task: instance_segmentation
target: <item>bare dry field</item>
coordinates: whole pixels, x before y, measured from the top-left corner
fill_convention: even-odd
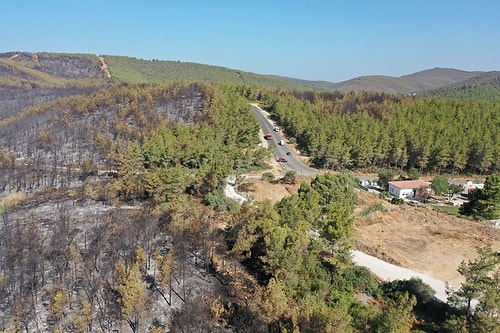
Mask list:
[[[457,271],[458,265],[464,260],[473,259],[476,255],[475,247],[490,244],[495,250],[500,251],[500,230],[493,228],[486,223],[478,222],[436,211],[430,207],[415,207],[407,205],[397,206],[380,199],[375,195],[362,190],[358,194],[358,204],[354,212],[356,220],[355,229],[356,247],[360,250],[384,260],[413,270],[447,282],[458,288],[463,279]],[[254,177],[248,177],[239,183],[236,191],[244,193],[250,198],[257,200],[269,199],[273,202],[277,202],[283,197],[296,192],[301,181],[309,180],[299,178],[296,185],[273,184],[266,181],[261,181],[256,174]],[[375,202],[381,202],[387,208],[385,212],[378,211],[366,216],[362,216],[361,212]],[[279,176],[279,171],[274,173]]]

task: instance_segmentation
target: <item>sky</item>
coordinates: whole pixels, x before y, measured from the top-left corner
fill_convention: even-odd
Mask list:
[[[379,75],[400,76],[436,67],[453,68],[468,71],[500,70],[500,1],[496,0],[419,0],[256,0],[252,1],[200,0],[144,0],[140,1],[94,0],[0,0],[0,52],[14,51],[80,53],[127,56],[144,59],[174,60],[220,66],[260,74],[270,74],[312,80],[339,82],[365,75]]]

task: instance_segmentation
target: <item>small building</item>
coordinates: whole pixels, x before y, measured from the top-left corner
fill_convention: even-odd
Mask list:
[[[378,185],[378,181],[377,183],[378,178],[376,177],[360,177],[362,176],[358,177],[360,186],[365,187],[373,187],[371,186],[377,187]]]
[[[476,189],[480,189],[484,188],[484,183],[475,183],[472,181],[468,181],[464,184],[463,185],[464,189],[463,193],[469,195]]]
[[[401,198],[410,198],[422,196],[426,195],[431,193],[431,183],[421,180],[410,180],[408,181],[392,181],[388,183],[389,187],[388,189],[390,194],[396,197]]]

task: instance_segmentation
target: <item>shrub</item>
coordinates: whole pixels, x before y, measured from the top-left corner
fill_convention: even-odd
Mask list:
[[[267,172],[263,174],[261,180],[266,181],[273,181],[275,178],[274,174],[270,172]]]
[[[285,175],[280,179],[281,183],[290,184],[292,185],[296,183],[296,172],[292,170],[288,170],[290,171],[286,171]]]
[[[378,202],[372,204],[361,212],[361,216],[366,216],[373,213],[377,211],[381,211],[384,212],[387,210],[384,205],[380,202]]]
[[[342,275],[346,281],[349,281],[357,291],[362,292],[374,296],[379,292],[379,286],[374,276],[368,268],[360,266],[353,266],[348,268],[344,271]]]
[[[400,205],[404,204],[404,200],[400,198],[394,197],[393,197],[390,202],[392,203],[390,204]]]
[[[384,191],[379,193],[379,198],[382,199],[388,200],[391,196],[389,192],[388,191]]]
[[[219,192],[213,192],[215,193],[210,193],[206,195],[204,199],[204,203],[215,210],[222,211],[230,211],[234,210],[237,205],[236,201],[226,197],[223,193]]]
[[[417,300],[417,304],[421,305],[429,302],[434,298],[435,292],[429,285],[424,282],[419,278],[411,278],[408,280],[397,280],[385,283],[382,285],[382,289],[385,295],[386,296],[393,299],[397,299],[407,292],[411,295],[415,296]]]
[[[0,201],[0,213],[2,213],[16,206],[22,202],[26,199],[26,195],[23,193],[17,192],[9,195],[5,198]]]

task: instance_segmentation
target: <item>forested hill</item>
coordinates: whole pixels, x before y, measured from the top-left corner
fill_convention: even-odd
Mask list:
[[[0,107],[7,104],[8,108],[17,103],[25,107],[31,104],[46,101],[58,94],[64,96],[77,93],[76,89],[87,90],[118,83],[142,83],[192,81],[212,82],[249,85],[262,87],[298,90],[312,90],[350,92],[369,91],[393,94],[405,94],[416,93],[427,96],[442,97],[477,98],[493,100],[497,99],[500,79],[500,72],[472,72],[446,68],[435,68],[399,77],[395,77],[379,75],[363,76],[336,83],[324,81],[314,81],[271,75],[264,75],[228,68],[180,61],[146,60],[129,57],[108,55],[99,57],[95,55],[83,54],[8,52],[0,55]],[[22,91],[24,96],[23,101],[13,100],[17,91]]]
[[[86,95],[104,87],[120,84],[171,82],[187,81],[229,83],[273,88],[306,90],[311,88],[294,84],[268,76],[220,67],[191,63],[173,61],[145,60],[120,56],[99,56],[88,54],[8,52],[0,54],[0,120],[17,113],[26,108],[63,97],[75,95]]]
[[[486,72],[463,81],[444,87],[423,92],[421,95],[427,97],[450,98],[467,98],[483,100],[487,100],[495,102],[500,102],[500,71],[493,71],[489,72]]]
[[[241,84],[273,88],[298,89],[311,89],[306,86],[293,83],[270,76],[257,74],[223,67],[186,62],[177,61],[151,60],[146,60],[129,57],[117,56],[103,56],[113,79],[122,83],[144,83],[161,82],[184,81],[196,81]]]
[[[259,124],[249,104],[257,101],[281,127],[289,140],[319,168],[342,171],[393,168],[399,172],[474,173],[488,174],[500,171],[500,105],[483,101],[424,98],[365,92],[356,93],[296,91],[257,86],[249,74],[220,68],[221,75],[234,76],[237,84],[207,74],[201,81],[220,80],[224,83],[202,82],[179,76],[183,70],[162,73],[164,62],[90,56],[18,53],[1,56],[0,135],[0,332],[208,332],[408,332],[419,329],[426,332],[452,332],[447,326],[450,320],[486,326],[483,314],[500,312],[481,307],[477,308],[478,319],[466,317],[468,311],[459,312],[440,307],[438,318],[434,316],[434,291],[420,280],[413,289],[406,284],[380,284],[368,270],[354,265],[349,254],[354,243],[354,213],[357,181],[346,173],[323,174],[299,185],[291,169],[277,179],[267,166],[275,153],[261,145]],[[266,187],[280,182],[290,194],[274,205],[269,201],[240,205],[223,194],[228,176],[260,171]],[[495,303],[487,296],[491,286],[498,286],[498,276],[484,270],[481,280],[497,279],[480,290],[485,306]],[[484,251],[482,262],[469,264],[484,267],[496,253]],[[153,82],[164,77],[184,82]]]
[[[378,75],[361,76],[346,81],[335,83],[324,81],[309,81],[292,78],[278,77],[290,82],[320,90],[332,91],[349,92],[369,91],[393,94],[408,94],[416,92],[419,93],[430,90],[451,86],[455,86],[464,84],[468,85],[474,82],[481,85],[491,85],[491,81],[487,73],[481,72],[470,72],[447,68],[435,68],[397,77]]]

